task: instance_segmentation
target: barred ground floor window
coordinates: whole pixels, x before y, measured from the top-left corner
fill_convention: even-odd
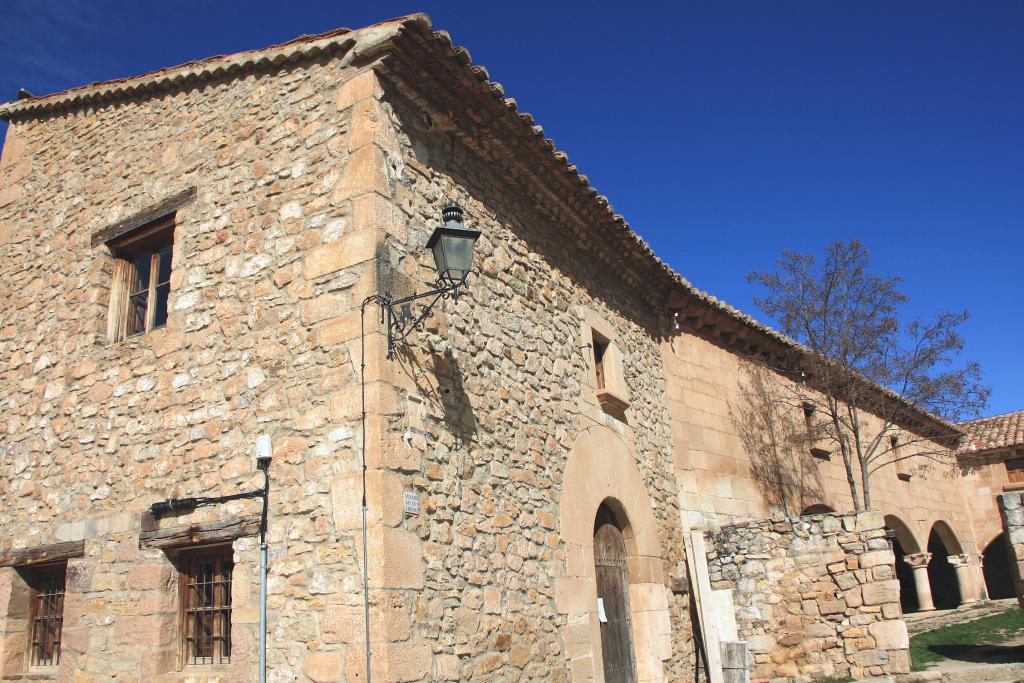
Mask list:
[[[31,666],[55,666],[59,664],[60,657],[66,575],[66,564],[34,567],[26,572],[30,590],[31,609],[30,614],[30,648],[29,659]]]
[[[201,665],[229,663],[231,654],[231,596],[233,563],[231,547],[185,553],[182,557],[181,597],[183,661],[189,665]]]

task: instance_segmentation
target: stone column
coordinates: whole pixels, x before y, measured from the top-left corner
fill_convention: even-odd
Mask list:
[[[990,600],[986,580],[983,569],[984,567],[984,553],[979,553],[974,555],[973,556],[977,569],[976,575],[978,583],[978,589],[977,593],[980,600],[985,601]]]
[[[1024,502],[1019,491],[1014,491],[997,496],[997,500],[1003,525],[1007,540],[1008,560],[1015,589],[1020,607],[1024,610]]]
[[[915,586],[919,604],[919,611],[932,611],[935,609],[932,597],[931,589],[927,571],[928,564],[932,556],[929,552],[906,555],[903,560],[912,567],[915,582]]]
[[[947,557],[949,564],[955,568],[961,599],[961,604],[967,604],[976,602],[975,592],[970,572],[970,555],[966,554],[960,555],[951,555]]]

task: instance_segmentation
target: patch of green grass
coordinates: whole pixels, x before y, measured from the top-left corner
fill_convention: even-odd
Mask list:
[[[823,678],[818,678],[814,679],[814,683],[853,683],[854,679],[848,676],[830,676]]]
[[[967,649],[979,645],[1004,643],[1024,635],[1024,610],[1015,607],[1006,611],[968,622],[939,628],[914,635],[910,639],[910,654],[914,670],[921,670],[933,663],[951,658],[947,655],[961,647]]]

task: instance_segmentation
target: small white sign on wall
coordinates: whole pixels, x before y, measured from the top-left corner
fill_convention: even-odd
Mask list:
[[[404,493],[404,513],[412,515],[418,515],[420,512],[420,499],[418,493],[408,491]]]
[[[604,623],[608,622],[607,616],[605,610],[604,602],[603,598],[598,597],[597,601],[598,613],[599,622]]]

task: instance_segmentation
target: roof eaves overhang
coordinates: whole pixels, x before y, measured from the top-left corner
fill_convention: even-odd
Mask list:
[[[382,22],[357,30],[342,28],[319,34],[302,36],[278,45],[226,55],[205,58],[135,76],[94,83],[47,95],[12,101],[0,104],[0,118],[8,121],[99,106],[169,91],[179,90],[215,80],[237,78],[263,69],[279,67],[320,57],[346,58],[353,61],[369,60],[388,47],[397,34],[414,25],[430,26],[430,19],[424,14],[414,14]]]
[[[429,24],[416,24],[397,36],[381,65],[387,77],[403,83],[407,93],[436,110],[445,111],[452,120],[452,128],[466,143],[492,155],[520,154],[522,175],[517,180],[536,179],[526,194],[543,201],[545,194],[576,214],[561,221],[571,229],[599,234],[600,240],[586,240],[598,261],[614,266],[613,272],[660,313],[679,313],[681,325],[743,355],[765,358],[773,365],[798,370],[812,358],[815,352],[693,285],[660,258],[569,159],[567,153],[560,151],[529,113],[520,111],[516,101],[506,97],[502,84],[490,81],[486,68],[473,64],[469,51],[453,44],[447,32],[430,30]],[[878,395],[878,401],[895,402],[914,416],[917,429],[925,425],[942,438],[957,440],[963,434],[951,423],[910,403],[887,388],[858,375],[857,379]],[[424,87],[424,83],[445,83],[443,89]]]

